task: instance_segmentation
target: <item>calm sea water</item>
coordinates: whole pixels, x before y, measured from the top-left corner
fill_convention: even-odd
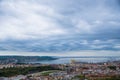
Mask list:
[[[46,61],[41,61],[33,62],[31,63],[35,63],[48,64],[59,64],[70,63],[71,60],[74,60],[78,62],[82,62],[95,63],[103,62],[112,61],[116,61],[120,60],[120,57],[116,57],[112,58],[111,57],[103,58],[94,58],[90,57],[92,58],[88,57],[90,58],[60,58],[56,60]]]

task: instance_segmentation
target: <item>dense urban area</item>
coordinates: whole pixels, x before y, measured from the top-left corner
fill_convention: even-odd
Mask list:
[[[33,63],[35,64],[27,63],[8,63],[9,62],[9,58],[8,60],[7,65],[5,61],[5,63],[0,64],[0,80],[120,80],[120,61],[112,61],[101,63],[88,63],[78,62],[74,60],[69,60],[71,61],[67,64],[43,64]],[[54,58],[46,57],[49,59],[53,59]]]

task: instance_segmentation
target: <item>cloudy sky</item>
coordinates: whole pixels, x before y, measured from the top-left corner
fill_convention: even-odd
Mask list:
[[[120,55],[120,0],[0,0],[0,55],[10,54],[29,55],[74,55],[91,55],[104,55]]]

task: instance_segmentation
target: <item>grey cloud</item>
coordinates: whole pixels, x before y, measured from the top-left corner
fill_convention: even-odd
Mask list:
[[[0,35],[0,44],[1,42],[0,49],[3,50],[22,51],[43,52],[50,52],[65,51],[69,51],[90,50],[120,50],[118,44],[120,44],[120,36],[117,34],[120,34],[120,14],[119,16],[120,10],[120,4],[118,4],[118,0],[91,0],[93,1],[87,0],[40,0],[42,1],[36,0],[1,0],[0,5]]]

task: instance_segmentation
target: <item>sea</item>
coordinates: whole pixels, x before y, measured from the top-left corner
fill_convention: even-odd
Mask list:
[[[54,60],[47,60],[43,61],[29,62],[31,63],[35,63],[48,64],[68,64],[72,61],[71,60],[77,61],[75,62],[79,62],[92,63],[102,63],[106,62],[110,61],[108,62],[113,61],[120,61],[120,57],[116,56],[118,57],[95,57],[91,56],[93,57],[58,57],[58,59]]]

